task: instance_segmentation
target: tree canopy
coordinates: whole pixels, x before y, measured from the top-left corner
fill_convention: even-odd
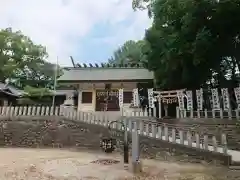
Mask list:
[[[154,71],[158,87],[171,89],[180,88],[194,88],[207,85],[216,86],[236,86],[238,82],[238,77],[240,66],[239,34],[240,30],[240,0],[220,0],[219,2],[215,0],[203,0],[199,1],[193,0],[133,0],[133,7],[136,9],[148,9],[151,13],[153,20],[152,26],[147,31],[145,35],[145,40],[148,48],[144,49],[149,69]]]
[[[51,88],[53,84],[54,70],[55,72],[56,65],[50,63],[46,61],[48,55],[44,46],[34,44],[32,40],[28,37],[24,35],[19,31],[15,32],[10,28],[0,30],[0,82],[7,82],[16,86],[22,89],[27,86],[29,87],[42,88]]]
[[[126,42],[116,50],[114,52],[112,57],[108,59],[108,62],[111,64],[135,64],[142,63],[146,62],[146,57],[142,50],[144,47],[145,46],[145,42],[143,40],[139,41],[134,41],[130,40]]]

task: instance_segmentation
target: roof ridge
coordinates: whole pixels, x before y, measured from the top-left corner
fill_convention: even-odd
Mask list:
[[[144,68],[143,63],[129,63],[121,64],[123,63],[118,64],[114,63],[99,63],[101,64],[95,63],[94,64],[92,63],[87,64],[85,63],[80,64],[78,63],[72,68]]]

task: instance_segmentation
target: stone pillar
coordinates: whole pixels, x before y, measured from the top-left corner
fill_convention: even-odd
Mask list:
[[[140,173],[142,171],[142,167],[140,166],[142,166],[139,158],[140,154],[140,150],[139,152],[140,147],[139,140],[139,136],[137,131],[133,131],[132,134],[132,169],[133,173]],[[136,126],[136,123],[135,124]]]

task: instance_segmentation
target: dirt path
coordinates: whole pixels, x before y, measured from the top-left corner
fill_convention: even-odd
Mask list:
[[[130,171],[124,170],[121,156],[117,154],[105,155],[107,154],[92,152],[77,152],[65,150],[49,149],[42,150],[38,149],[18,149],[4,148],[0,150],[0,179],[3,180],[72,180],[113,180],[136,179],[179,180],[183,180],[186,178],[185,180],[199,180],[204,178],[207,180],[216,180],[214,179],[207,179],[210,171],[214,173],[214,169],[207,166],[192,164],[182,164],[166,162],[162,162],[154,160],[143,160],[143,166],[144,172],[137,178],[132,175]],[[98,160],[108,160],[103,164],[98,162]],[[113,164],[107,165],[105,163],[111,163],[110,160],[114,160]],[[216,179],[219,180],[225,180],[223,179]]]

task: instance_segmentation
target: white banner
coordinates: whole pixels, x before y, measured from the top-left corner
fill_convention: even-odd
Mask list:
[[[119,98],[118,96],[119,100],[119,107],[122,108],[123,106],[123,89],[119,89]]]
[[[240,87],[236,87],[238,88],[234,88],[235,98],[236,96],[236,102],[238,106],[238,109],[240,109]]]
[[[193,108],[193,102],[192,95],[192,91],[186,91],[187,101],[187,110],[192,110]]]
[[[197,108],[200,110],[203,110],[203,90],[201,89],[197,90],[196,91],[197,104]]]
[[[177,95],[178,99],[179,107],[180,110],[184,110],[185,109],[184,102],[184,95],[182,91],[177,91]]]
[[[219,99],[218,90],[216,87],[215,89],[211,89],[212,97],[212,108],[215,110],[220,110],[220,103]]]
[[[136,107],[138,107],[140,102],[139,103],[139,99],[138,88],[134,88],[136,89],[133,89],[133,105]]]
[[[223,109],[226,111],[230,109],[230,102],[228,88],[222,88],[221,90],[223,101]]]
[[[154,108],[154,102],[153,93],[153,89],[148,89],[148,96],[149,106],[150,108]]]

